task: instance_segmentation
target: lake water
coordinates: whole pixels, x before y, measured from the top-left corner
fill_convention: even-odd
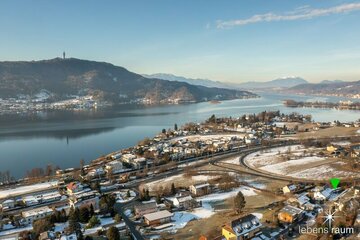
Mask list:
[[[226,101],[219,104],[203,103],[184,105],[172,105],[152,107],[134,106],[125,106],[116,108],[82,112],[72,112],[40,113],[36,116],[8,117],[0,117],[0,171],[10,170],[11,174],[17,178],[24,177],[27,170],[37,167],[44,167],[48,164],[65,168],[79,166],[79,160],[83,158],[86,162],[113,151],[132,146],[145,137],[151,137],[158,133],[164,128],[173,128],[175,122],[180,125],[190,121],[202,121],[214,114],[218,116],[231,116],[235,117],[248,113],[257,113],[264,110],[271,111],[279,110],[284,113],[297,112],[305,114],[311,114],[316,121],[353,121],[360,118],[360,111],[342,111],[330,109],[288,108],[282,105],[282,99],[292,99],[304,101],[312,101],[320,99],[312,96],[295,96],[267,94],[261,93],[261,98]],[[322,98],[319,100],[339,101],[339,98]]]

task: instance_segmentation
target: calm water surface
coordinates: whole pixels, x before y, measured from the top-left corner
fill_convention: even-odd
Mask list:
[[[18,178],[24,177],[26,171],[35,167],[44,167],[48,164],[65,168],[78,166],[81,158],[87,162],[109,152],[132,146],[145,137],[151,137],[165,128],[173,128],[175,122],[180,125],[190,121],[202,121],[211,115],[236,117],[246,113],[257,113],[264,110],[271,111],[279,110],[284,113],[297,112],[305,114],[311,114],[316,121],[352,121],[360,118],[360,111],[341,111],[329,109],[287,108],[283,106],[282,99],[292,99],[304,101],[324,100],[329,101],[339,101],[339,98],[318,98],[310,96],[293,96],[266,94],[260,94],[262,98],[227,101],[217,104],[203,103],[184,105],[161,106],[157,107],[126,106],[113,109],[99,110],[91,112],[71,112],[43,113],[30,117],[26,116],[14,118],[5,118],[0,116],[0,171],[10,170],[11,174]]]

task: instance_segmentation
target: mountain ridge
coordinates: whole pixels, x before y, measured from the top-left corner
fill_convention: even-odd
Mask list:
[[[255,94],[245,91],[233,90],[218,88],[209,88],[201,86],[196,86],[180,82],[174,82],[158,79],[150,79],[129,71],[123,67],[104,62],[85,60],[74,58],[60,59],[62,58],[55,58],[53,59],[34,61],[4,61],[0,62],[0,98],[6,98],[17,97],[21,95],[31,96],[43,90],[50,92],[52,101],[56,101],[65,99],[72,95],[92,95],[96,98],[117,103],[131,102],[143,100],[153,103],[160,103],[170,101],[191,102],[195,102],[211,100],[225,100],[248,97],[255,97]]]

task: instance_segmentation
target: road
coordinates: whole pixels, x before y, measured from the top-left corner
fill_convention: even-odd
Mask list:
[[[144,239],[139,231],[137,230],[136,225],[133,221],[131,221],[125,213],[125,208],[129,206],[130,203],[123,204],[119,203],[116,203],[114,207],[115,211],[119,213],[127,226],[128,227],[130,232],[131,232],[132,237],[136,240],[144,240]]]

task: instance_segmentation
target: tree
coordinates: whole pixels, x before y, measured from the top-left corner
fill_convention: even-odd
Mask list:
[[[90,212],[90,217],[92,217],[95,213],[93,204],[91,204],[90,207],[89,214]]]
[[[98,219],[96,215],[95,215],[91,217],[89,221],[87,226],[88,228],[92,228],[95,227],[95,226],[100,224],[100,220]]]
[[[175,185],[173,182],[171,185],[171,194],[174,195],[176,194],[176,190]]]
[[[178,126],[175,122],[174,126],[174,130],[177,131],[178,130]]]
[[[159,204],[161,203],[161,198],[159,192],[156,196],[156,203]]]
[[[87,223],[89,220],[91,216],[90,217],[90,212],[88,208],[86,207],[82,207],[80,210],[80,212],[79,219],[81,223]]]
[[[235,197],[234,200],[234,210],[238,213],[240,213],[245,206],[246,204],[245,198],[241,191],[239,191]]]
[[[106,235],[108,239],[109,240],[120,240],[120,235],[118,229],[115,227],[113,226],[109,228],[106,234]]]
[[[40,234],[41,233],[49,230],[54,226],[53,222],[52,224],[48,218],[44,218],[33,222],[33,231],[36,236],[39,236]]]
[[[73,207],[70,208],[69,217],[69,224],[68,229],[71,233],[75,232],[80,228],[79,219],[79,210],[78,208],[74,209]]]
[[[122,219],[120,215],[121,214],[116,214],[114,218],[114,219],[116,223],[120,223]]]
[[[115,196],[113,195],[105,195],[107,196],[103,196],[100,200],[100,206],[101,212],[105,214],[110,213],[114,213],[114,209],[113,208],[116,202]]]

